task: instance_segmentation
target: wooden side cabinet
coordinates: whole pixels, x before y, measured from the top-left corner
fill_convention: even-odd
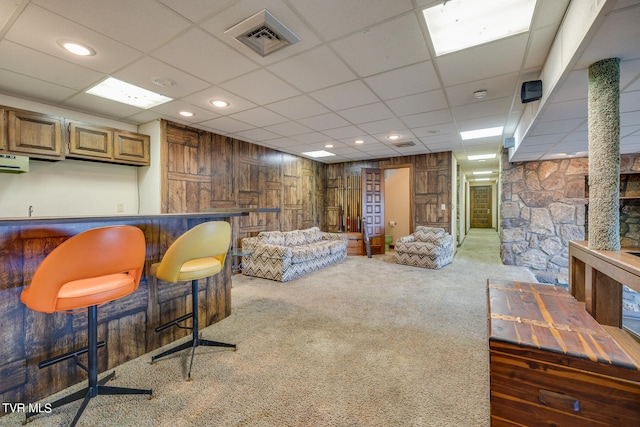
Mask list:
[[[73,122],[69,122],[69,141],[67,157],[123,164],[142,166],[149,165],[150,136],[111,128]]]
[[[364,254],[364,247],[363,234],[358,232],[347,232],[348,239],[347,252],[347,256],[359,256]]]
[[[8,109],[5,112],[7,119],[6,123],[7,129],[7,151],[28,155],[30,157],[57,160],[61,160],[64,158],[63,145],[63,118],[26,111]]]

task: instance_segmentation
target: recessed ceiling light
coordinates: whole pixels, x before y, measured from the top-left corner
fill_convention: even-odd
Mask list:
[[[503,130],[502,126],[497,127],[487,128],[468,131],[460,132],[460,137],[461,135],[462,140],[466,140],[473,139],[489,137],[501,135]]]
[[[536,3],[536,0],[482,0],[448,0],[429,8],[422,10],[432,42],[437,56],[449,53],[524,32],[529,30]]]
[[[211,104],[217,107],[222,107],[220,108],[226,107],[230,105],[229,102],[223,100],[217,99],[215,99],[210,101]]]
[[[365,142],[362,140],[355,140],[355,144],[362,144]]]
[[[316,151],[304,152],[300,154],[315,158],[332,156],[336,155],[333,153],[331,153],[324,150],[318,150],[320,151]]]
[[[496,157],[496,156],[495,152],[494,154],[488,154],[474,155],[470,155],[468,156],[468,160],[472,161],[473,160],[479,160],[492,159]]]
[[[187,117],[193,117],[194,115],[195,114],[189,111],[181,111],[178,113],[182,116]]]
[[[173,99],[111,77],[110,77],[85,92],[94,95],[115,101],[141,108],[146,109],[165,103]]]
[[[80,43],[66,40],[59,40],[57,44],[69,52],[79,56],[93,56],[96,54],[95,50],[88,46]]]
[[[393,135],[389,135],[387,138],[391,140],[396,140],[400,138],[400,136],[395,134],[391,134]]]
[[[490,171],[474,171],[473,174],[476,175],[482,175],[491,174],[494,172]]]
[[[327,144],[323,147],[328,148],[332,148],[334,147],[333,144]]]

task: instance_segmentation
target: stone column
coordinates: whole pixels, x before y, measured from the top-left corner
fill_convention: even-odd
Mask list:
[[[619,188],[620,158],[619,139],[620,127],[619,98],[620,63],[619,58],[611,58],[594,63],[589,67],[588,102],[589,197],[588,216],[588,245],[590,249],[601,250],[620,250],[619,221]]]

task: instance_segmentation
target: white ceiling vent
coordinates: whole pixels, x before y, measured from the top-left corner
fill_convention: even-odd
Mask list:
[[[391,144],[398,148],[403,148],[415,146],[415,142],[413,141],[401,141],[403,142],[398,142]]]
[[[229,35],[247,46],[259,54],[263,57],[291,44],[297,43],[300,39],[266,9],[264,9],[225,31],[225,34]]]

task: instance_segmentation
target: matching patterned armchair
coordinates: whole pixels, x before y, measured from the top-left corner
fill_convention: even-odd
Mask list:
[[[454,242],[453,237],[442,228],[437,228],[425,226],[417,226],[413,234],[397,239],[394,250],[396,263],[428,268],[435,269],[439,269],[451,263],[453,259],[454,251]]]

